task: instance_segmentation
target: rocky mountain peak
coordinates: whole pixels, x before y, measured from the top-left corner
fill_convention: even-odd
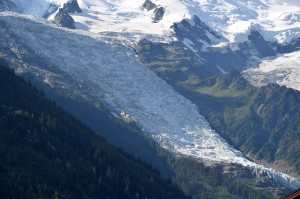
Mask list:
[[[54,19],[55,21],[56,22],[63,27],[65,27],[71,29],[76,29],[75,24],[75,22],[73,18],[69,15],[67,11],[63,9],[59,9],[59,10]]]
[[[63,8],[66,12],[71,13],[82,13],[82,11],[78,4],[77,0],[71,0],[69,1],[63,5]]]

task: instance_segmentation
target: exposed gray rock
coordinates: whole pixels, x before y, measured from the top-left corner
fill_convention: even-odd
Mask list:
[[[190,40],[195,44],[199,46],[203,46],[203,41],[210,44],[212,43],[211,38],[219,39],[222,37],[219,35],[196,16],[193,17],[194,24],[189,23],[188,21],[184,19],[180,22],[176,23],[172,26],[176,35],[179,39],[184,40],[184,38],[186,38]],[[210,38],[208,35],[209,33],[211,36]]]
[[[71,13],[82,13],[82,11],[78,4],[77,0],[71,0],[69,1],[63,5],[63,8],[66,12]]]
[[[183,20],[173,25],[172,28],[178,40],[179,41],[168,44],[143,40],[139,42],[136,48],[136,51],[142,62],[154,71],[158,73],[159,76],[164,76],[168,79],[175,79],[181,81],[192,81],[196,83],[199,79],[207,78],[213,75],[216,75],[236,69],[241,70],[245,68],[250,64],[258,62],[262,58],[267,56],[274,55],[275,51],[270,43],[263,38],[257,31],[254,31],[249,35],[248,40],[242,43],[238,43],[238,49],[234,51],[230,48],[218,49],[210,48],[210,45],[217,41],[224,40],[223,36],[202,21],[196,16],[194,16],[193,21]],[[296,47],[297,41],[293,42]]]
[[[69,1],[63,5],[63,7],[59,9],[59,11],[56,15],[54,19],[54,21],[63,27],[69,28],[72,29],[76,29],[75,25],[75,21],[74,20],[70,15],[69,13],[81,13],[82,11],[79,6],[77,0],[71,0]]]
[[[150,0],[146,0],[142,6],[144,8],[148,10],[146,11],[149,11],[153,9],[157,8],[157,5],[151,1]]]
[[[154,12],[153,22],[156,23],[160,21],[160,19],[161,21],[164,15],[165,11],[163,7],[159,7],[155,9]]]
[[[298,39],[293,39],[290,43],[276,44],[274,45],[277,45],[277,52],[280,53],[289,53],[294,52],[298,50],[300,50],[300,38],[296,38]]]
[[[160,6],[160,7],[156,5],[156,4],[149,0],[147,0],[143,3],[142,7],[146,9],[148,11],[152,10],[154,9],[153,13],[154,13],[153,19],[153,23],[157,23],[161,20],[162,20],[163,17],[165,12],[164,8]]]
[[[248,37],[249,40],[258,52],[261,57],[274,56],[276,53],[274,49],[271,46],[270,42],[266,41],[259,32],[252,30],[249,36]]]
[[[56,15],[54,19],[54,21],[63,27],[69,28],[72,29],[76,29],[75,24],[74,26],[75,22],[74,19],[63,9],[59,9],[59,11]]]
[[[12,2],[8,0],[0,0],[0,12],[7,11],[17,11],[17,6]]]

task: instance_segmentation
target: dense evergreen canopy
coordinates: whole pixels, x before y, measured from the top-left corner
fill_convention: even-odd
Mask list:
[[[0,183],[0,194],[2,198],[150,198],[188,198],[183,192],[168,181],[162,179],[158,173],[145,163],[137,160],[113,147],[97,136],[88,128],[83,125],[43,96],[44,95],[19,78],[15,76],[14,72],[4,67],[0,67]]]

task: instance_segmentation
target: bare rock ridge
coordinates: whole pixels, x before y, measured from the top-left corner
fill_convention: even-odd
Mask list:
[[[158,23],[161,19],[162,21],[162,19],[164,15],[165,11],[163,7],[159,7],[155,9],[154,12],[153,22],[156,23]]]
[[[151,1],[150,0],[147,0],[143,3],[142,7],[146,9],[148,11],[152,10],[158,7],[157,6],[157,5]]]
[[[157,23],[161,20],[162,20],[165,13],[165,9],[162,7],[157,5],[151,1],[150,0],[146,0],[143,4],[142,7],[146,9],[147,11],[154,10],[153,12],[154,14],[153,19],[153,23]]]
[[[63,5],[63,8],[66,12],[71,13],[82,13],[82,11],[78,4],[77,0],[73,0],[69,1]]]
[[[71,13],[81,13],[82,11],[78,4],[77,0],[71,0],[64,4],[62,8],[60,9],[59,10],[54,19],[57,23],[63,27],[65,27],[71,29],[76,29],[75,24],[74,26],[75,22],[74,19],[68,14]]]
[[[75,23],[74,19],[68,14],[68,12],[63,9],[59,9],[59,10],[54,19],[54,21],[60,25],[60,26],[65,27],[71,29],[76,29],[75,25],[74,25]]]

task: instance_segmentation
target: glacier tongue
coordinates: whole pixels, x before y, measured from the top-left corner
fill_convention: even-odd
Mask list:
[[[246,159],[242,153],[236,150],[231,146],[211,128],[205,118],[200,115],[195,105],[176,92],[163,80],[137,60],[133,51],[115,41],[103,42],[100,38],[79,34],[81,32],[73,32],[47,25],[46,21],[41,20],[37,22],[21,17],[16,17],[3,12],[0,16],[1,26],[0,30],[1,36],[0,41],[9,45],[17,54],[21,53],[9,42],[14,41],[20,41],[22,45],[30,47],[37,56],[44,59],[48,65],[43,67],[43,71],[47,70],[49,74],[55,73],[59,76],[65,76],[80,83],[83,91],[93,98],[106,102],[112,111],[124,115],[129,115],[145,133],[152,137],[163,147],[177,155],[191,156],[203,160],[215,162],[238,164],[249,168],[254,171],[266,174],[283,185],[290,188],[296,188],[300,187],[300,181],[282,173],[261,166]],[[42,78],[44,82],[55,86],[55,76],[49,79],[46,72],[36,74],[37,78]],[[31,70],[29,66],[20,64],[14,66],[18,71]],[[67,78],[58,80],[68,82]]]

